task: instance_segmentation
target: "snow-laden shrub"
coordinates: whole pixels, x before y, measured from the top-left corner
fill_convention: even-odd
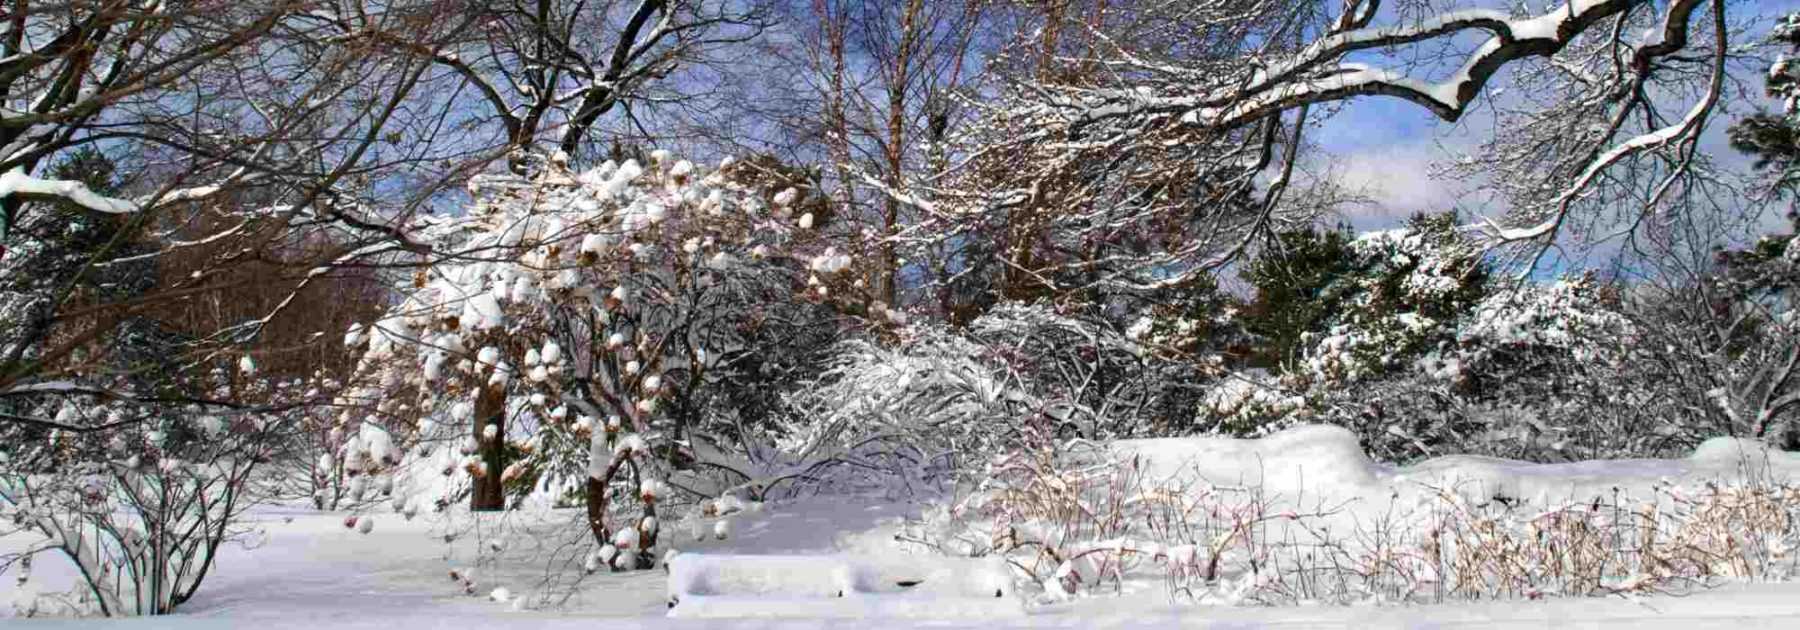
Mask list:
[[[1488,293],[1480,248],[1458,231],[1452,215],[1414,217],[1405,227],[1350,238],[1340,233],[1305,231],[1282,235],[1279,249],[1265,253],[1246,270],[1246,277],[1258,290],[1246,319],[1247,327],[1275,347],[1275,375],[1237,374],[1211,385],[1198,408],[1198,424],[1213,431],[1237,435],[1259,435],[1330,412],[1335,393],[1366,394],[1379,382],[1410,378],[1415,361],[1453,351],[1457,327]]]
[[[793,418],[782,427],[774,450],[788,454],[787,466],[815,466],[830,460],[853,459],[866,468],[940,480],[978,460],[970,458],[1035,441],[1072,438],[1106,439],[1164,432],[1186,424],[1186,416],[1168,409],[1191,409],[1200,391],[1192,384],[1210,377],[1220,360],[1202,361],[1184,352],[1140,340],[1149,333],[1114,330],[1105,320],[1062,313],[1048,305],[1003,303],[958,330],[924,322],[902,329],[894,342],[845,341],[829,370],[788,398]]]
[[[1646,395],[1618,376],[1627,374],[1632,350],[1640,345],[1638,333],[1615,300],[1591,277],[1575,277],[1492,293],[1456,325],[1454,345],[1417,359],[1412,374],[1374,388],[1387,405],[1364,419],[1390,422],[1384,429],[1424,453],[1478,450],[1488,454],[1537,460],[1663,454],[1692,444],[1669,444],[1648,427],[1653,420],[1636,408],[1621,408],[1618,404]]]
[[[278,412],[208,410],[201,407],[130,402],[87,395],[72,394],[8,400],[14,411],[51,418],[67,429],[10,432],[0,446],[0,535],[26,545],[0,554],[0,573],[15,572],[20,590],[35,592],[30,579],[34,562],[66,560],[77,570],[76,591],[18,599],[22,614],[157,615],[175,612],[201,588],[222,545],[252,537],[255,529],[245,521],[245,512],[267,496],[258,479],[294,427],[291,419]]]
[[[1053,423],[1055,436],[1101,439],[1160,434],[1187,429],[1186,410],[1191,409],[1200,394],[1197,385],[1215,378],[1224,362],[1219,340],[1229,336],[1219,331],[1233,328],[1229,306],[1200,299],[1181,308],[1143,308],[1122,331],[1102,315],[1078,308],[1060,310],[1045,304],[1000,304],[962,331],[1041,399],[1045,416]]]
[[[1302,338],[1308,349],[1302,354],[1299,371],[1312,381],[1328,385],[1348,384],[1407,367],[1414,358],[1441,347],[1453,334],[1458,321],[1479,301],[1486,290],[1480,247],[1455,231],[1452,215],[1416,219],[1405,228],[1363,234],[1349,243],[1352,271],[1327,288],[1323,299],[1335,305],[1322,330]]]
[[[1703,273],[1640,287],[1630,295],[1627,313],[1643,340],[1631,355],[1626,378],[1659,392],[1654,403],[1668,426],[1689,441],[1725,434],[1763,439],[1790,449],[1800,449],[1800,308],[1800,240],[1791,233],[1766,236],[1745,249],[1717,251],[1716,265]]]
[[[1353,429],[1377,458],[1402,461],[1448,452],[1468,452],[1537,460],[1555,460],[1659,455],[1678,452],[1717,434],[1777,438],[1800,412],[1800,379],[1788,360],[1799,350],[1783,327],[1792,320],[1784,239],[1766,240],[1750,250],[1721,252],[1720,270],[1655,296],[1650,280],[1609,287],[1588,276],[1489,288],[1481,250],[1441,217],[1415,219],[1402,229],[1350,237],[1304,232],[1281,240],[1291,252],[1266,254],[1246,274],[1259,291],[1248,318],[1252,331],[1298,340],[1292,358],[1273,376],[1240,375],[1212,385],[1197,408],[1200,425],[1235,436],[1261,434],[1299,421],[1326,422]]]
[[[734,183],[729,162],[713,172],[657,151],[649,165],[608,162],[583,173],[570,172],[559,156],[533,177],[478,177],[469,185],[477,201],[465,216],[426,220],[414,230],[434,251],[397,289],[404,298],[382,318],[348,331],[344,342],[363,351],[357,379],[343,394],[368,405],[337,417],[337,431],[347,440],[367,421],[383,425],[416,460],[442,471],[440,508],[472,492],[475,507],[490,510],[521,499],[585,502],[595,544],[619,546],[621,531],[638,533],[620,566],[646,564],[655,545],[656,504],[668,496],[640,491],[659,484],[672,464],[693,461],[696,436],[713,428],[694,418],[695,397],[722,369],[759,350],[746,341],[780,306],[850,283],[848,255],[823,243],[792,217],[796,192],[759,190]]]
[[[1234,374],[1206,389],[1197,414],[1209,424],[1205,425],[1210,432],[1247,436],[1268,434],[1287,426],[1306,412],[1308,402],[1305,397],[1262,373]]]
[[[1457,329],[1457,347],[1446,354],[1455,365],[1444,365],[1435,377],[1452,379],[1464,376],[1456,371],[1482,370],[1487,365],[1530,353],[1556,353],[1580,363],[1597,363],[1600,367],[1618,369],[1622,360],[1621,348],[1631,346],[1636,340],[1632,323],[1615,304],[1609,304],[1597,282],[1591,276],[1561,279],[1525,290],[1497,292],[1481,302]]]
[[[981,453],[996,452],[1042,409],[1041,400],[992,352],[970,339],[932,326],[916,326],[902,331],[902,339],[892,347],[867,341],[846,341],[832,367],[818,380],[789,397],[794,414],[776,443],[778,450],[795,463],[843,462],[903,478],[906,482],[942,482]]]
[[[1678,440],[1659,430],[1647,399],[1655,395],[1624,377],[1635,368],[1643,337],[1616,299],[1591,278],[1579,277],[1496,290],[1450,317],[1439,320],[1404,311],[1392,317],[1350,318],[1334,326],[1334,333],[1310,339],[1303,368],[1274,377],[1239,376],[1210,389],[1198,415],[1216,431],[1237,435],[1258,435],[1300,421],[1325,422],[1353,429],[1376,458],[1401,461],[1455,451],[1537,460],[1661,454],[1693,446],[1698,440]],[[1448,286],[1414,277],[1423,286]]]

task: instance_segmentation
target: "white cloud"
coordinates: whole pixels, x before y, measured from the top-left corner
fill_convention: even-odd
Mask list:
[[[1430,143],[1411,142],[1380,146],[1368,146],[1321,156],[1324,166],[1316,171],[1332,179],[1348,193],[1363,200],[1340,207],[1340,212],[1358,228],[1386,227],[1418,212],[1436,213],[1457,209],[1464,211],[1486,211],[1489,205],[1486,196],[1478,191],[1478,182],[1434,176],[1434,164],[1448,157],[1442,148]]]

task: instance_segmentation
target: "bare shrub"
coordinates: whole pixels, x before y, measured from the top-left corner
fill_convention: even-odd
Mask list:
[[[1420,603],[1462,600],[1623,595],[1683,591],[1741,579],[1785,580],[1795,575],[1800,557],[1792,553],[1800,539],[1800,486],[1748,469],[1737,482],[1659,483],[1640,493],[1617,489],[1602,495],[1523,499],[1490,494],[1461,481],[1396,482],[1391,488],[1364,489],[1343,498],[1274,495],[1258,484],[1226,486],[1157,475],[1138,458],[1124,458],[1098,445],[1080,441],[1013,452],[995,459],[959,500],[909,527],[903,539],[954,555],[1003,555],[1051,601],[1098,589],[1121,589],[1128,579],[1163,579],[1172,598],[1202,603],[1265,604],[1388,602]]]

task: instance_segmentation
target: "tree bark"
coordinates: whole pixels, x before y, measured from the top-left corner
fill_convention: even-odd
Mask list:
[[[605,545],[611,543],[611,535],[605,524],[605,514],[607,505],[606,490],[606,481],[590,477],[586,480],[585,491],[585,500],[589,529],[597,544]]]
[[[475,408],[474,436],[477,442],[481,461],[485,464],[486,474],[473,477],[470,507],[472,511],[499,511],[504,509],[504,490],[501,476],[505,465],[503,448],[505,437],[505,394],[499,387],[483,387],[477,398]],[[486,433],[489,426],[494,427],[493,438],[489,438]]]

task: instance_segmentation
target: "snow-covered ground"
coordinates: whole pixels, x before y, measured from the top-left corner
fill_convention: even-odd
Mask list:
[[[268,510],[267,543],[253,550],[234,549],[223,558],[217,574],[180,615],[164,619],[4,621],[30,628],[94,627],[207,629],[211,628],[373,630],[445,628],[693,628],[738,627],[822,628],[842,626],[842,619],[670,619],[664,602],[666,577],[662,570],[592,576],[583,601],[559,612],[518,611],[485,595],[467,596],[447,577],[446,546],[420,521],[383,523],[366,536],[342,528],[342,516]],[[886,620],[877,626],[1106,628],[1111,627],[1468,627],[1501,628],[1574,627],[1699,628],[1703,627],[1800,628],[1800,583],[1730,586],[1681,598],[1515,601],[1405,607],[1200,607],[1170,604],[1161,593],[1148,591],[1035,610],[1026,617]],[[773,508],[743,520],[740,537],[701,546],[712,552],[808,553],[856,548],[856,526],[869,526],[891,513],[895,506],[821,501]],[[520,585],[530,582],[530,568],[512,567]],[[857,517],[847,528],[828,522],[839,517]],[[15,587],[9,579],[0,596],[10,596]],[[814,538],[801,532],[841,534]]]
[[[274,505],[255,512],[263,534],[254,546],[226,550],[213,575],[180,615],[160,619],[0,621],[0,625],[51,628],[109,625],[130,628],[306,628],[408,630],[427,628],[842,627],[844,615],[884,614],[874,627],[1479,627],[1800,628],[1800,583],[1734,583],[1688,595],[1472,602],[1403,606],[1232,607],[1177,603],[1161,584],[1142,580],[1063,603],[1020,605],[1021,597],[986,598],[992,567],[972,560],[946,561],[903,548],[894,537],[925,505],[906,500],[814,497],[758,506],[732,516],[729,536],[720,540],[710,522],[671,524],[663,543],[678,550],[669,569],[588,575],[554,608],[534,608],[503,600],[537,601],[556,550],[518,530],[452,528],[462,533],[454,543],[444,541],[446,527],[428,515],[411,520],[380,512],[368,534],[344,527],[344,515]],[[1328,431],[1300,430],[1254,442],[1187,439],[1121,443],[1115,449],[1145,456],[1152,468],[1266,485],[1300,484],[1314,494],[1380,494],[1415,479],[1472,479],[1480,494],[1530,497],[1638,487],[1663,481],[1730,477],[1751,469],[1780,477],[1800,471],[1800,457],[1752,449],[1753,466],[1745,466],[1743,443],[1714,441],[1688,459],[1599,462],[1543,466],[1466,457],[1444,458],[1401,469],[1371,465]],[[42,561],[27,584],[19,586],[9,574],[0,584],[0,614],[11,613],[4,605],[32,592],[68,589],[73,577]],[[474,548],[490,545],[518,549],[476,566]],[[923,579],[917,592],[886,594],[897,579]],[[669,594],[712,602],[691,601],[671,614]],[[544,513],[551,522],[574,518],[567,510]],[[473,569],[472,586],[452,579]],[[758,618],[716,618],[748,612]],[[849,589],[849,602],[831,590]],[[802,597],[811,590],[824,599]]]

